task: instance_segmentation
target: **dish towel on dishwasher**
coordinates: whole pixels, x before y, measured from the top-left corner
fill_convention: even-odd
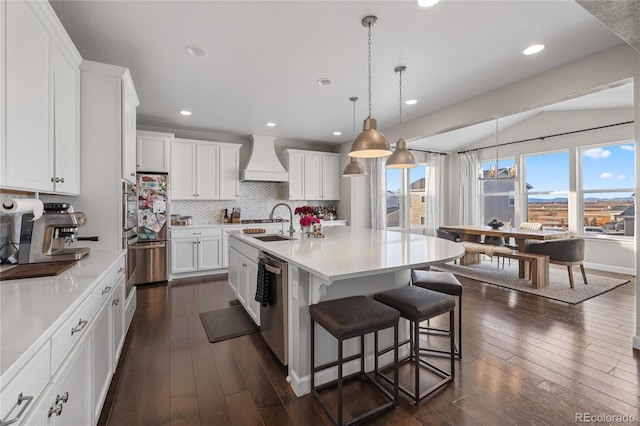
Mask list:
[[[259,263],[258,268],[257,285],[255,297],[255,301],[260,302],[262,307],[275,304],[276,299],[275,288],[275,279],[274,274],[266,270],[264,263]]]

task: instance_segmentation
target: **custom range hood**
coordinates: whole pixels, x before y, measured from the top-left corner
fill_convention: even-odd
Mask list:
[[[282,165],[277,156],[275,149],[275,137],[256,135],[251,135],[251,151],[246,168],[240,172],[240,181],[259,181],[282,182],[288,181],[288,174]]]

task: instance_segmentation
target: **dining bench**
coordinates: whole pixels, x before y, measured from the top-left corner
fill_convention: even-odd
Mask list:
[[[501,246],[464,241],[462,243],[465,248],[465,254],[460,260],[460,266],[468,266],[480,263],[479,254],[484,254],[493,257],[514,259],[529,263],[528,275],[532,283],[532,288],[544,288],[549,286],[549,257],[545,255],[518,251],[505,246]],[[524,272],[519,272],[519,278],[526,278]]]

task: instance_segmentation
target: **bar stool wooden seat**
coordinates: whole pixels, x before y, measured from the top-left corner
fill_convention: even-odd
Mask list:
[[[349,425],[361,422],[398,405],[398,387],[396,379],[392,394],[379,383],[371,379],[365,371],[365,334],[375,333],[375,354],[378,354],[378,331],[393,327],[394,331],[394,356],[393,367],[396,378],[398,374],[398,325],[400,314],[397,310],[383,304],[365,296],[353,296],[340,299],[326,301],[309,306],[311,321],[311,391],[332,420],[336,425]],[[360,377],[381,393],[387,402],[361,414],[347,422],[343,424],[343,382]],[[315,322],[321,326],[338,340],[338,356],[336,361],[315,367]],[[337,385],[337,416],[333,413],[321,399],[319,392]],[[338,370],[338,378],[318,386],[315,385],[315,373],[335,366]],[[343,354],[343,341],[349,339],[360,336],[360,352],[345,358]],[[360,358],[360,370],[343,378],[343,367],[345,363]],[[376,355],[374,375],[378,375],[378,359]]]
[[[454,275],[448,272],[417,270],[412,270],[411,275],[413,285],[434,291],[458,297],[458,332],[457,337],[458,341],[456,347],[455,354],[458,358],[462,358],[462,297],[463,287]],[[440,329],[429,327],[421,327],[424,332],[429,333],[441,333],[448,334],[447,330]],[[435,350],[430,351],[437,353],[448,354],[448,352]]]
[[[415,371],[413,392],[404,386],[399,385],[400,389],[414,400],[416,405],[423,399],[432,394],[447,384],[453,381],[455,377],[454,350],[455,329],[454,324],[454,313],[455,301],[454,297],[412,285],[376,294],[374,299],[400,311],[401,317],[410,321],[410,337],[406,340],[399,343],[400,347],[407,344],[411,345],[409,355],[399,362],[413,361]],[[426,361],[424,355],[425,348],[420,348],[420,322],[440,315],[449,311],[450,321],[450,371],[446,372],[433,364]],[[420,368],[426,368],[442,379],[421,393],[420,386]],[[387,376],[381,375],[384,379],[389,380]]]

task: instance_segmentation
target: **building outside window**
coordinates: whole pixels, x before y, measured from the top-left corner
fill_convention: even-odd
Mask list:
[[[581,172],[582,230],[584,235],[602,235],[635,236],[635,204],[634,200],[635,172],[634,156],[635,144],[631,141],[623,143],[580,148]]]
[[[499,159],[499,167],[497,171],[497,175],[498,179],[492,178],[490,171],[491,167],[496,165],[495,160],[482,162],[482,174],[483,178],[480,185],[480,197],[482,217],[482,223],[486,223],[496,218],[504,223],[511,223],[513,226],[513,219],[515,215],[515,180],[508,178],[508,169],[516,164],[514,158]]]
[[[527,222],[541,222],[545,228],[555,228],[568,229],[569,223],[568,195],[569,191],[569,151],[549,153],[525,156],[525,179],[527,192],[524,198],[526,202]]]
[[[410,169],[386,169],[387,202],[387,209],[386,213],[387,221],[387,228],[411,228],[424,227],[426,220],[426,205],[425,201],[426,173],[426,166],[422,164],[417,167]]]

